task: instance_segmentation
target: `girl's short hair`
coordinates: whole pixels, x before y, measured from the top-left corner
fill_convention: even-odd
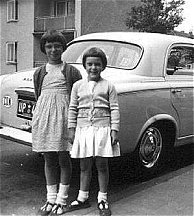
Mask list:
[[[49,31],[45,32],[41,38],[40,43],[40,50],[45,54],[46,54],[45,50],[45,46],[46,42],[59,42],[61,43],[63,47],[63,51],[65,51],[67,46],[66,40],[63,34],[59,32],[58,32],[55,30],[47,30]]]
[[[101,49],[96,47],[92,47],[83,54],[82,63],[85,69],[86,58],[89,57],[100,57],[102,61],[103,66],[103,70],[106,68],[107,64],[107,58],[105,54]]]

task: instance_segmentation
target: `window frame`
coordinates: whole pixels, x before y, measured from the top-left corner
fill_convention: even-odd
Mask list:
[[[64,56],[66,62],[71,64],[82,64],[82,57],[84,52],[88,49],[94,46],[97,47],[101,48],[105,53],[108,61],[107,63],[107,67],[111,68],[115,68],[125,70],[129,70],[131,71],[135,69],[138,65],[142,58],[144,51],[143,47],[142,47],[137,44],[130,43],[126,42],[122,42],[109,40],[93,39],[87,39],[89,40],[77,41],[69,44],[66,51],[63,55],[63,58]],[[130,66],[132,67],[127,66],[115,65],[114,63],[118,61],[118,56],[117,54],[121,48],[123,48],[124,47],[129,49],[133,48],[136,49],[138,55],[137,59],[133,65]],[[107,53],[105,47],[107,47],[112,45],[113,49],[110,54]],[[69,47],[71,47],[72,46],[76,46],[74,47],[75,53],[74,51],[75,55],[71,55],[70,53],[73,48],[69,51]],[[70,60],[67,56],[72,56]],[[76,58],[76,60],[72,60],[72,58]],[[110,51],[110,47],[108,50]],[[78,53],[82,52],[81,53],[81,54]]]
[[[177,67],[177,69],[175,69],[168,67],[168,62],[170,55],[171,51],[174,49],[175,49],[179,50],[181,47],[185,49],[189,49],[194,50],[193,46],[189,44],[173,44],[175,45],[171,46],[168,52],[167,58],[166,69],[166,74],[169,76],[177,76],[192,75],[193,77],[194,73],[194,69],[193,68],[189,69],[191,68],[181,68]]]
[[[69,0],[64,1],[66,0],[63,0],[59,1],[55,1],[54,4],[54,13],[55,17],[65,16],[69,16],[73,14],[75,14],[75,4],[73,4],[73,1],[67,1]],[[58,4],[60,3],[64,3],[65,7],[65,13],[61,15],[58,14],[58,6],[59,8]],[[70,9],[71,3],[74,7],[73,12],[71,12],[72,10]]]
[[[11,0],[7,1],[7,22],[14,22],[18,21],[18,0]]]
[[[67,16],[68,11],[67,10],[67,1],[56,1],[54,2],[55,6],[54,9],[54,13],[56,17],[65,16]],[[58,14],[58,6],[59,8],[58,4],[60,3],[64,3],[65,5],[65,14],[61,15]]]
[[[12,42],[14,41],[8,41],[10,42],[6,42],[6,64],[17,64],[17,46],[18,42],[16,41]],[[13,46],[10,48],[8,47]]]

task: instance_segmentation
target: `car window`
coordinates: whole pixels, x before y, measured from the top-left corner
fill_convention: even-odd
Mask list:
[[[114,67],[124,69],[132,69],[137,66],[137,65],[140,60],[142,53],[142,48],[138,46],[133,44],[105,41],[98,41],[94,40],[96,41],[83,41],[74,43],[70,45],[64,53],[62,58],[68,63],[75,63],[80,64],[82,63],[82,59],[83,53],[87,50],[92,47],[97,47],[101,49],[105,52],[108,61],[107,66],[112,67]]]
[[[170,75],[194,75],[194,49],[193,47],[185,46],[176,46],[171,49],[168,57],[167,68],[167,74]]]
[[[132,49],[132,47],[128,48],[130,47],[120,47],[119,51],[118,49],[118,54],[116,59],[115,64],[116,67],[125,68],[131,68],[135,66],[137,62],[137,61],[139,58],[139,54],[136,49]]]

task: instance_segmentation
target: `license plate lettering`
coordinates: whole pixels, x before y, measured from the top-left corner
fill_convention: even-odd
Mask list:
[[[28,119],[30,119],[31,121],[35,107],[35,101],[26,100],[22,99],[18,99],[18,103],[17,116],[20,117]]]
[[[18,113],[24,113],[24,111],[26,107],[26,103],[23,102],[19,102],[18,105]]]

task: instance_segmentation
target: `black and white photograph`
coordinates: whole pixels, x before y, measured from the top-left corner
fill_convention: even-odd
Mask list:
[[[0,0],[0,104],[0,216],[7,216],[83,216],[194,216],[194,187],[193,168],[194,156],[193,152],[194,139],[194,0]]]

